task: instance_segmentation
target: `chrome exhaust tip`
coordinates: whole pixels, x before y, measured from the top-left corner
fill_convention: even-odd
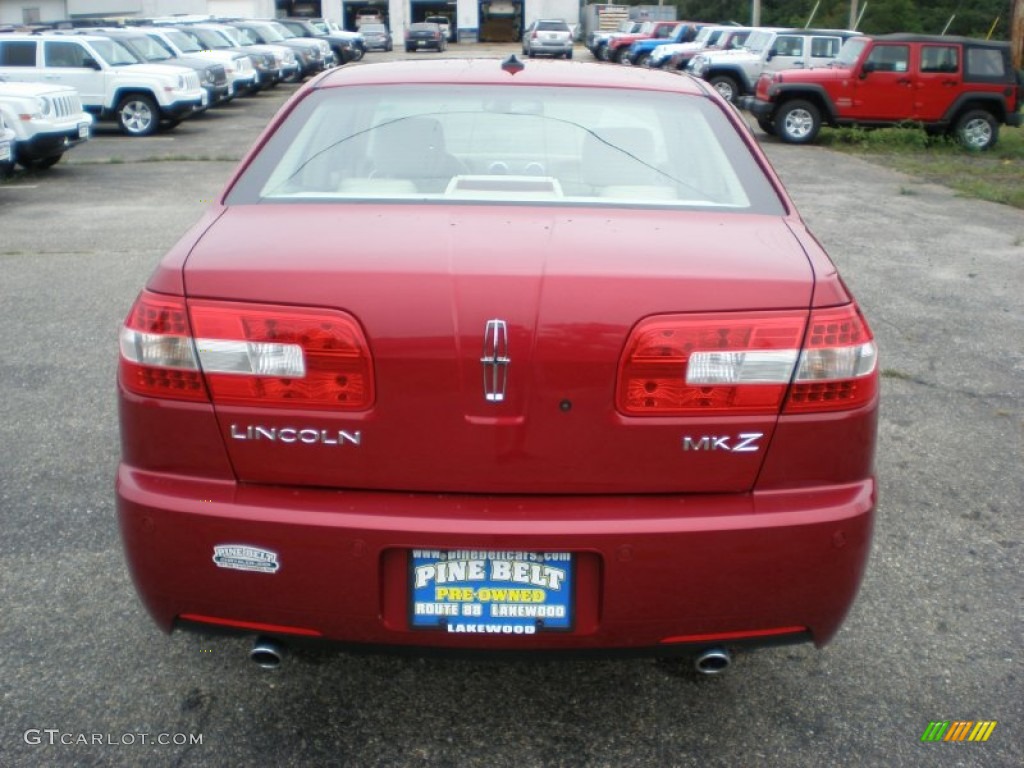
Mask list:
[[[284,647],[276,641],[270,638],[264,637],[258,637],[255,641],[248,657],[259,666],[264,669],[275,669],[280,665],[284,656]]]
[[[723,648],[712,648],[701,652],[696,658],[694,664],[696,671],[705,675],[713,675],[723,673],[732,664],[732,654],[727,650]]]

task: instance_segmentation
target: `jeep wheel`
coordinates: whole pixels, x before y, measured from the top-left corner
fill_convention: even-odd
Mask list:
[[[804,144],[811,143],[816,137],[821,126],[820,112],[814,104],[804,100],[792,100],[787,102],[777,111],[774,126],[777,135],[785,142],[795,144]]]
[[[642,67],[650,67],[649,61],[651,56],[652,55],[646,52],[639,55],[636,60],[635,66]]]
[[[757,117],[757,123],[761,130],[765,133],[772,136],[776,135],[776,130],[774,121],[765,116]]]
[[[990,113],[984,110],[972,110],[967,112],[957,120],[954,129],[954,134],[959,143],[969,150],[980,151],[985,150],[995,145],[998,139],[998,123]]]
[[[732,77],[728,75],[717,75],[710,78],[708,81],[718,92],[722,97],[731,102],[735,103],[740,93],[737,81]]]
[[[138,137],[151,135],[157,131],[160,123],[159,113],[155,102],[152,97],[144,94],[131,94],[121,100],[116,109],[119,123],[122,132],[130,136]]]

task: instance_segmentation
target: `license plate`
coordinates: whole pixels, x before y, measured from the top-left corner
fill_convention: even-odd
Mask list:
[[[415,629],[433,629],[455,634],[528,635],[543,631],[567,631],[573,628],[573,555],[565,552],[516,552],[461,550],[412,550],[410,560],[410,625]]]
[[[78,127],[78,133],[80,138],[89,138],[89,123],[80,123]]]
[[[0,142],[0,161],[9,161],[12,156],[11,150],[11,146],[10,142],[2,141],[4,142]]]
[[[208,92],[204,89],[201,94],[201,107],[207,107],[209,103],[209,96]]]

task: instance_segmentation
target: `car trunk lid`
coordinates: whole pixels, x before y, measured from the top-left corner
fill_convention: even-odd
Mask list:
[[[215,412],[240,481],[348,488],[444,492],[555,493],[640,493],[737,492],[753,487],[778,414],[683,417],[626,417],[616,409],[617,375],[627,337],[641,319],[667,313],[721,313],[757,310],[807,310],[812,298],[813,272],[783,218],[740,214],[677,213],[644,210],[470,206],[409,205],[230,207],[197,244],[185,267],[188,299],[214,299],[342,310],[357,320],[368,339],[377,393],[371,409],[357,412],[218,404]]]

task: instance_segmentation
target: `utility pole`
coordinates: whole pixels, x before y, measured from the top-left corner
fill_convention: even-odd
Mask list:
[[[1024,0],[1014,0],[1011,18],[1011,49],[1014,68],[1018,70],[1024,68]]]
[[[761,0],[752,0],[752,11],[751,26],[756,27],[761,26]]]
[[[856,25],[858,21],[858,0],[851,0],[848,29],[857,29]]]

